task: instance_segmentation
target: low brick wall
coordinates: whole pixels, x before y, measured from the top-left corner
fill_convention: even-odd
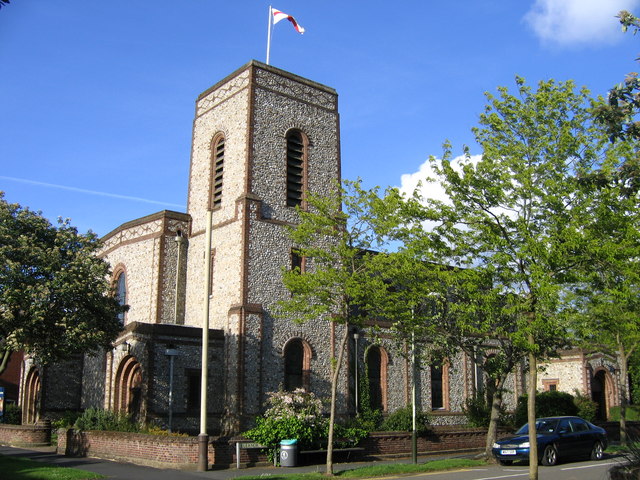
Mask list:
[[[484,449],[486,438],[486,429],[478,428],[471,428],[436,426],[425,435],[417,436],[417,451],[421,455],[454,451],[464,451]],[[405,432],[373,432],[359,444],[365,449],[365,455],[370,458],[379,458],[411,455],[412,441],[411,433]]]
[[[18,447],[32,447],[47,446],[51,444],[51,424],[37,425],[8,425],[0,424],[0,444]]]
[[[57,451],[70,456],[89,456],[130,462],[139,464],[169,468],[196,468],[198,459],[198,446],[197,437],[182,437],[162,436],[128,433],[95,431],[83,432],[65,429],[59,429]],[[438,452],[478,450],[484,448],[486,429],[463,429],[455,427],[436,427],[425,437],[418,437],[418,450],[421,455]],[[349,453],[349,459],[380,458],[396,456],[403,457],[411,454],[411,434],[404,432],[378,432],[372,434],[360,444],[364,451]],[[216,438],[209,441],[209,464],[220,468],[236,466],[236,443],[244,440],[239,438]],[[241,450],[240,464],[244,466],[262,465],[268,463],[267,457],[259,450]],[[315,462],[316,457],[306,459],[302,457],[300,461]],[[340,452],[336,452],[336,460],[341,460]]]
[[[93,431],[83,432],[70,429],[58,429],[57,452],[70,456],[87,457],[96,457],[157,467],[195,469],[198,463],[198,437],[163,436],[133,433],[101,431]],[[210,465],[215,463],[214,451],[210,444],[208,458]]]

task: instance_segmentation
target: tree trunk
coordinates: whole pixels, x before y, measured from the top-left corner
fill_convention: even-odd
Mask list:
[[[0,375],[2,375],[6,369],[12,352],[9,348],[5,348],[7,349],[0,350]]]
[[[340,344],[337,359],[332,358],[331,398],[328,438],[326,464],[326,475],[333,475],[333,444],[334,430],[336,411],[336,405],[337,389],[341,367],[345,349],[349,336],[349,325],[347,322],[344,326],[344,334]]]
[[[537,360],[534,352],[529,352],[529,374],[528,397],[528,416],[529,438],[530,445],[529,466],[529,480],[538,480],[538,452],[537,443],[536,418],[535,406],[536,402],[537,384]],[[533,335],[529,335],[529,341],[532,347],[534,344]]]
[[[628,445],[628,439],[626,421],[626,409],[628,402],[628,387],[627,389],[628,381],[627,360],[624,347],[621,343],[618,346],[618,361],[620,369],[620,441],[621,445],[626,446]]]
[[[493,392],[491,400],[491,405],[490,420],[487,433],[485,449],[485,456],[489,459],[491,456],[493,443],[497,440],[497,431],[502,403],[502,394],[505,380],[507,376],[501,375],[496,382],[495,390]]]

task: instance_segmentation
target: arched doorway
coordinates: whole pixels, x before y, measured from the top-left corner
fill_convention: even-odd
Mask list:
[[[365,362],[366,372],[369,390],[369,405],[371,409],[385,411],[387,410],[387,373],[388,357],[386,351],[381,347],[373,345],[365,351]]]
[[[39,419],[39,415],[41,408],[41,383],[40,374],[37,368],[33,367],[29,372],[25,384],[25,394],[23,400],[23,415],[22,424],[35,424]]]
[[[598,404],[598,408],[596,414],[596,418],[603,421],[608,419],[608,412],[611,405],[610,402],[612,398],[612,386],[611,381],[604,369],[599,369],[593,376],[591,380],[591,394],[592,400]]]
[[[114,411],[129,414],[134,421],[140,420],[142,413],[142,367],[134,356],[128,356],[123,359],[116,374]]]

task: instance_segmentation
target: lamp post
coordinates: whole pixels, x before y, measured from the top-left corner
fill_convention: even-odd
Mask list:
[[[354,340],[355,344],[355,355],[354,353],[355,363],[355,411],[357,417],[359,413],[359,379],[358,375],[359,371],[358,356],[358,345],[359,333],[356,331],[353,335]]]
[[[174,357],[179,354],[178,349],[169,344],[165,351],[165,355],[169,357],[169,381],[168,404],[168,431],[172,432],[173,394],[173,388],[174,366]]]
[[[416,382],[417,384],[416,374],[415,335],[413,331],[411,337],[411,358],[412,380],[412,455],[412,462],[417,465],[417,418],[416,403],[417,398],[416,391]],[[412,318],[414,313],[412,308]]]
[[[207,471],[208,467],[208,447],[207,418],[207,388],[208,366],[209,322],[210,300],[211,274],[211,255],[212,233],[212,211],[208,209],[206,218],[205,241],[205,271],[204,292],[203,299],[204,303],[202,329],[202,353],[201,376],[200,426],[200,432],[198,436],[198,471]]]

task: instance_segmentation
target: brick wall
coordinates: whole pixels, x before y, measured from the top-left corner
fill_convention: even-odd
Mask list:
[[[38,425],[0,425],[0,444],[16,446],[17,447],[25,447],[46,446],[51,444],[51,428],[50,424]]]
[[[80,457],[89,456],[165,468],[194,468],[198,461],[198,437],[179,437],[116,432],[97,431],[81,432],[70,429],[59,429],[58,434],[58,442],[57,449],[59,453],[63,453],[68,456],[76,456]],[[214,450],[209,447],[209,464],[215,463]]]

